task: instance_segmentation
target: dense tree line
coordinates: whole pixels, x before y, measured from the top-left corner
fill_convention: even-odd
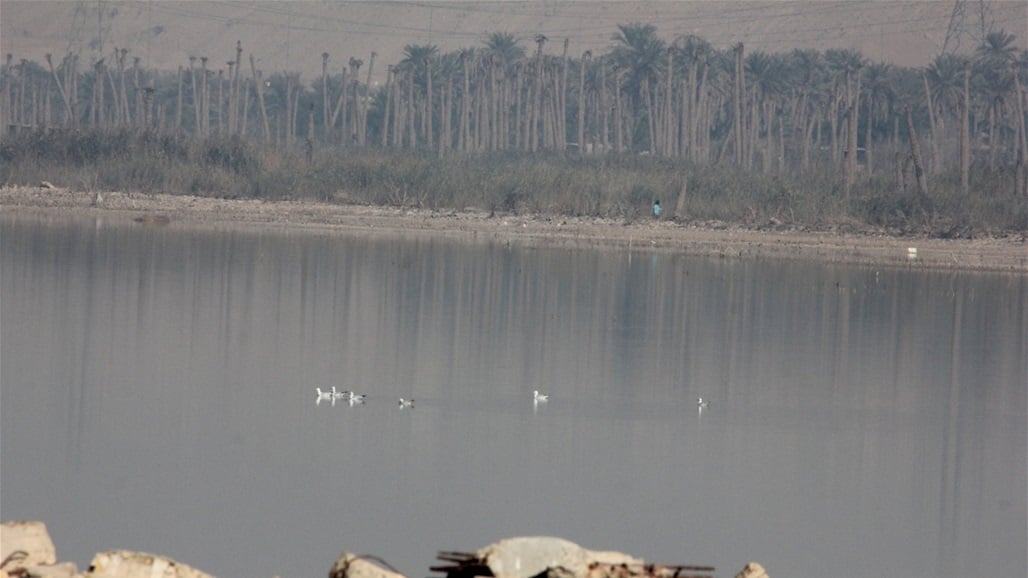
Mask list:
[[[804,174],[810,171],[838,172],[847,196],[855,183],[886,174],[900,187],[927,196],[933,175],[958,172],[961,189],[968,192],[973,171],[1004,173],[1004,192],[1026,195],[1026,98],[1023,81],[1028,75],[1028,52],[1016,47],[1016,37],[1001,30],[989,33],[972,55],[941,54],[923,68],[903,68],[870,61],[854,50],[795,50],[778,54],[746,49],[744,42],[722,51],[696,35],[663,40],[651,24],[618,25],[608,52],[572,54],[568,41],[554,45],[541,34],[526,43],[508,32],[489,34],[481,45],[443,54],[435,45],[407,45],[402,61],[386,65],[385,83],[372,83],[376,54],[372,51],[367,62],[351,57],[341,73],[329,74],[330,53],[321,54],[321,76],[306,84],[298,73],[281,71],[265,74],[241,45],[215,65],[208,56],[192,57],[175,71],[144,70],[128,48],[118,48],[87,67],[77,54],[67,54],[57,63],[48,53],[43,64],[7,55],[0,78],[0,129],[5,133],[42,129],[125,129],[196,136],[237,136],[279,147],[421,150],[444,156],[494,151],[548,152],[557,155],[643,154],[682,160],[696,166],[725,166],[765,175]]]

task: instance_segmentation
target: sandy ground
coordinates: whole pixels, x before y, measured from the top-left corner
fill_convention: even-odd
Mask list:
[[[1028,273],[1028,231],[999,238],[952,240],[907,237],[899,238],[881,234],[778,230],[770,225],[761,231],[719,223],[678,223],[668,220],[642,220],[632,223],[603,219],[540,215],[490,215],[482,210],[444,211],[286,201],[231,200],[189,196],[109,192],[100,194],[60,189],[11,187],[0,189],[0,213],[6,218],[47,216],[103,217],[106,223],[122,221],[133,226],[164,226],[177,228],[244,227],[328,234],[409,235],[438,235],[475,242],[499,242],[527,246],[670,252],[724,258],[806,259],[827,262],[892,267]]]

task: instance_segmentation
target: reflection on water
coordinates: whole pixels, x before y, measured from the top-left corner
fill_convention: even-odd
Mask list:
[[[206,231],[0,217],[3,518],[47,521],[61,557],[85,566],[93,552],[117,547],[161,553],[220,576],[324,575],[340,550],[379,555],[413,576],[425,576],[437,549],[469,550],[512,535],[554,534],[596,549],[619,549],[657,562],[717,565],[719,575],[734,575],[749,559],[762,562],[773,576],[813,576],[844,567],[848,576],[1025,576],[1028,280],[1024,277],[838,267],[769,261],[706,260],[665,254],[544,250],[433,239],[232,230]],[[368,394],[364,404],[316,402],[331,387]],[[400,409],[399,398],[418,400],[415,407]],[[536,388],[552,398],[534,404]]]

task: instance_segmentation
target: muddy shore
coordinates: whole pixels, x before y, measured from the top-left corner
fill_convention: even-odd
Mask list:
[[[504,242],[524,246],[659,251],[724,258],[800,259],[871,266],[1028,273],[1028,231],[1006,236],[968,239],[934,239],[923,237],[894,237],[881,232],[862,230],[809,231],[774,223],[748,228],[717,222],[683,222],[642,219],[631,222],[585,217],[498,214],[476,209],[448,211],[288,201],[235,200],[176,195],[109,192],[100,194],[56,188],[28,187],[0,188],[0,212],[7,216],[58,216],[102,217],[108,222],[124,221],[135,226],[287,228],[291,231],[330,234],[335,232],[406,235],[440,235],[472,241]]]

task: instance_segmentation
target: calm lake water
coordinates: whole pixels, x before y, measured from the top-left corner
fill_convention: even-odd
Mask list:
[[[412,577],[428,576],[437,550],[473,550],[504,537],[554,534],[593,549],[616,549],[659,563],[716,565],[719,577],[732,576],[753,559],[776,577],[904,577],[1025,576],[1028,545],[1028,277],[864,268],[773,261],[715,260],[639,252],[546,250],[428,238],[242,230],[205,230],[0,215],[1,517],[46,521],[61,558],[86,567],[94,552],[118,548],[160,553],[221,577],[324,577],[341,550],[378,555]],[[366,405],[316,403],[315,387],[366,392]],[[549,403],[533,404],[534,388],[551,394]],[[400,410],[398,398],[415,398],[416,408]]]

